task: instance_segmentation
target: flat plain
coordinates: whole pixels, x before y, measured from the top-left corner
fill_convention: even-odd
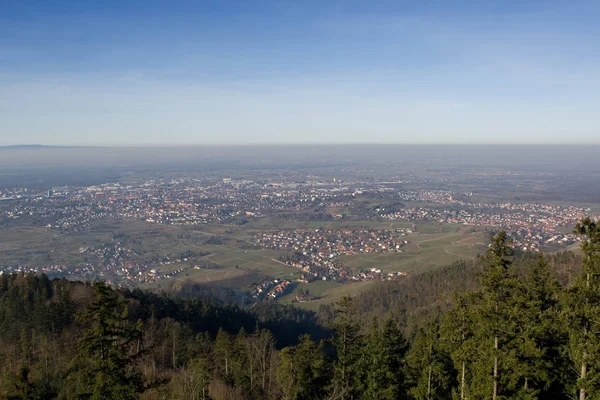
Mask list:
[[[65,235],[53,229],[41,227],[14,227],[0,230],[0,259],[2,264],[21,265],[54,265],[73,264],[102,265],[118,249],[122,249],[127,255],[124,261],[145,265],[157,265],[160,270],[174,275],[169,279],[139,285],[144,288],[161,288],[181,286],[185,282],[209,285],[219,285],[242,290],[265,279],[286,279],[295,282],[301,271],[278,260],[286,251],[264,249],[256,246],[253,236],[262,232],[276,230],[361,228],[380,229],[413,228],[413,224],[405,222],[359,221],[286,221],[275,218],[266,218],[252,221],[244,225],[209,224],[192,226],[168,225],[137,221],[131,222],[107,219],[94,222],[88,231]],[[340,256],[339,260],[354,271],[376,268],[386,272],[406,271],[410,274],[424,272],[463,259],[470,259],[485,251],[487,240],[486,233],[473,231],[472,227],[446,224],[420,223],[417,227],[418,233],[407,234],[406,239],[410,242],[398,253],[355,254]],[[320,304],[335,301],[344,295],[358,292],[372,286],[377,282],[358,282],[347,284],[320,281],[300,285],[321,299],[300,305],[312,309]],[[295,294],[290,293],[278,300],[285,303],[293,301]]]

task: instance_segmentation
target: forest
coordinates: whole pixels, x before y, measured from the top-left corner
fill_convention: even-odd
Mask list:
[[[574,229],[582,238],[581,253],[534,254],[514,251],[505,231],[493,236],[487,253],[470,262],[461,262],[399,281],[382,283],[375,290],[343,299],[332,306],[323,306],[316,313],[267,302],[246,308],[212,296],[181,296],[137,290],[114,289],[102,282],[74,282],[29,274],[1,275],[0,288],[0,399],[253,399],[294,400],[457,399],[600,399],[600,227],[596,221],[584,218]]]

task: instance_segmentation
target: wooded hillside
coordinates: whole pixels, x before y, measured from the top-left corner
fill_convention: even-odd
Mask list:
[[[495,235],[487,253],[473,262],[462,262],[401,281],[383,284],[374,290],[320,309],[317,314],[266,302],[248,309],[211,299],[171,297],[143,291],[114,290],[102,283],[79,283],[32,275],[2,275],[0,281],[0,397],[14,399],[305,399],[592,399],[600,397],[600,279],[600,226],[587,218],[575,228],[585,239],[582,243],[583,258],[569,253],[546,255],[513,252],[505,232]]]

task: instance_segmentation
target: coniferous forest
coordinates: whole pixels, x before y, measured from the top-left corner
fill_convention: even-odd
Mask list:
[[[246,309],[213,297],[179,297],[136,290],[113,289],[103,283],[82,283],[31,275],[2,275],[0,281],[0,399],[275,399],[298,400],[321,399],[600,399],[600,225],[587,218],[574,228],[582,237],[581,256],[568,253],[542,255],[513,251],[508,236],[502,231],[492,237],[488,252],[472,262],[462,262],[400,281],[388,282],[371,291],[325,306],[315,313],[265,302]]]

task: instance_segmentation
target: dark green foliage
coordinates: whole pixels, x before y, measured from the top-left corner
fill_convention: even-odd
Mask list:
[[[308,335],[304,335],[300,338],[300,342],[297,346],[284,348],[279,354],[279,361],[277,369],[277,380],[279,387],[280,394],[283,399],[306,400],[320,398],[323,392],[323,388],[327,386],[330,378],[330,374],[324,352],[322,347],[313,342]]]
[[[102,282],[94,284],[96,299],[87,308],[79,320],[86,325],[77,346],[78,350],[73,362],[68,379],[76,398],[97,400],[104,399],[135,399],[139,393],[144,391],[143,377],[136,364],[142,354],[142,325],[141,321],[134,325],[129,323],[126,302],[118,298],[118,294],[114,292]]]
[[[371,324],[368,333],[365,337],[358,365],[359,365],[357,386],[360,390],[364,399],[372,399],[391,400],[407,397],[405,384],[404,367],[404,358],[408,345],[392,318],[386,321],[383,327],[379,327],[378,320],[374,319]]]
[[[566,336],[560,325],[560,307],[558,295],[560,288],[556,279],[552,277],[545,258],[540,255],[538,261],[534,264],[522,283],[521,290],[517,299],[517,304],[519,308],[520,318],[516,331],[517,335],[515,339],[517,365],[515,369],[514,385],[518,386],[517,394],[522,398],[557,398],[564,390],[560,382],[561,378],[559,371],[563,370],[564,362],[559,355],[566,341]]]
[[[582,249],[584,254],[583,265],[583,272],[576,280],[573,286],[569,288],[565,296],[566,300],[564,314],[568,330],[569,340],[566,350],[567,355],[571,362],[572,369],[576,372],[576,381],[572,388],[572,393],[578,392],[580,399],[600,397],[600,224],[587,218],[576,225],[575,233],[583,236]]]
[[[453,371],[451,355],[447,353],[441,334],[439,321],[437,319],[419,329],[413,342],[406,360],[410,386],[410,393],[416,400],[435,399],[451,399],[451,389],[455,384],[455,377]]]
[[[356,312],[350,297],[344,297],[341,301],[337,303],[336,318],[333,327],[333,345],[336,352],[336,359],[333,364],[334,370],[331,391],[332,389],[333,396],[342,400],[355,398],[359,389],[356,380],[358,371],[362,338],[360,334],[360,327],[356,316]]]

